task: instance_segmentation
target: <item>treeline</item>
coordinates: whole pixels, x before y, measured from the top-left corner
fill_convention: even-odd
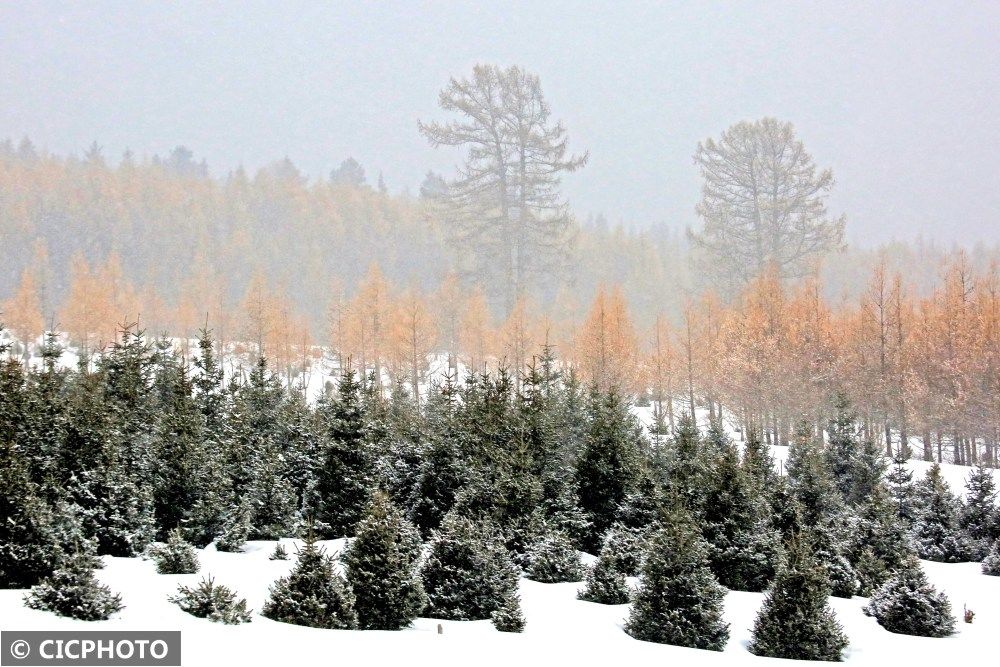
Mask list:
[[[299,391],[285,388],[262,357],[247,378],[224,383],[215,346],[206,331],[192,366],[168,347],[151,345],[133,328],[97,358],[93,369],[63,370],[55,338],[46,341],[43,367],[28,369],[12,358],[0,364],[0,546],[0,573],[4,587],[25,587],[46,581],[29,601],[47,609],[47,595],[94,566],[93,555],[137,556],[158,539],[238,552],[251,539],[355,536],[345,554],[348,583],[334,581],[328,556],[306,549],[291,577],[276,584],[264,614],[280,620],[324,627],[398,628],[422,612],[449,618],[495,618],[519,626],[511,585],[518,570],[539,581],[578,581],[587,574],[584,599],[620,603],[626,575],[642,575],[626,631],[639,638],[719,650],[726,642],[720,588],[770,592],[755,629],[754,652],[787,657],[836,659],[846,642],[826,604],[826,596],[878,595],[871,613],[914,634],[949,634],[948,606],[920,612],[921,599],[932,595],[913,557],[950,562],[983,559],[1000,531],[992,475],[982,466],[971,471],[965,500],[952,495],[936,466],[915,484],[901,457],[889,471],[882,450],[858,430],[856,416],[843,394],[829,402],[822,435],[807,420],[797,423],[784,475],[779,475],[767,445],[753,429],[739,448],[715,419],[703,433],[687,413],[680,413],[672,433],[642,426],[618,390],[580,382],[574,371],[562,372],[549,347],[518,380],[505,370],[444,379],[418,404],[402,382],[384,396],[380,384],[345,370],[337,387],[312,406]],[[329,618],[312,615],[295,600],[323,594],[330,599]],[[597,567],[585,574],[576,550],[600,554]],[[789,609],[809,609],[785,642]],[[430,557],[419,560],[420,542],[430,540]]]
[[[107,344],[121,320],[142,317],[152,331],[195,335],[207,314],[216,330],[222,330],[227,313],[237,308],[257,276],[305,323],[312,338],[325,339],[328,307],[338,291],[352,295],[373,262],[394,285],[429,292],[462,268],[446,217],[430,196],[398,194],[367,185],[362,177],[344,178],[337,169],[329,178],[306,179],[290,160],[283,160],[252,173],[239,169],[216,179],[182,147],[165,158],[140,159],[130,154],[116,160],[106,159],[96,144],[82,157],[63,157],[40,152],[26,139],[19,144],[0,142],[0,300],[11,297],[26,269],[32,273],[46,326],[71,329],[73,315],[66,312],[75,285],[89,275],[97,276],[118,300],[106,315],[95,315]],[[560,286],[587,301],[599,284],[622,284],[642,303],[675,304],[677,297],[667,286],[683,279],[683,239],[662,229],[635,233],[597,219],[573,225],[575,242],[553,288],[529,292],[534,299],[546,304],[555,299]],[[491,313],[503,317],[502,305],[490,297]]]
[[[220,342],[229,375],[245,375],[260,356],[267,356],[287,385],[307,386],[314,376],[333,383],[348,368],[365,378],[373,374],[384,388],[403,382],[418,402],[426,399],[426,386],[436,373],[508,369],[516,385],[523,381],[531,360],[549,346],[559,352],[559,367],[606,390],[612,387],[652,408],[671,433],[681,412],[700,409],[734,420],[744,432],[756,427],[770,444],[788,444],[796,423],[805,417],[818,431],[829,417],[828,397],[842,391],[856,406],[866,439],[880,443],[888,456],[900,451],[935,461],[996,466],[1000,424],[1000,276],[996,264],[977,271],[966,254],[958,251],[942,265],[940,282],[923,292],[883,261],[877,263],[864,290],[854,299],[830,302],[816,278],[789,287],[768,271],[727,304],[709,292],[685,302],[677,319],[659,315],[647,326],[620,289],[600,290],[581,315],[560,299],[550,308],[522,298],[504,319],[494,319],[482,290],[466,288],[452,275],[430,293],[396,286],[373,264],[352,293],[337,288],[326,311],[326,337],[313,338],[305,321],[259,276],[252,280],[238,307],[222,318]],[[85,360],[99,352],[124,320],[111,316],[122,297],[113,290],[121,269],[112,263],[92,273],[77,273],[63,317],[70,340]],[[39,354],[44,326],[38,292],[29,272],[3,310],[17,343],[12,353],[26,360]],[[176,348],[189,359],[193,356],[194,335],[205,319],[188,309],[189,319]]]

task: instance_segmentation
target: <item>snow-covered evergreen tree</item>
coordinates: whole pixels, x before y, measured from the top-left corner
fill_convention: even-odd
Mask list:
[[[606,541],[597,560],[588,570],[585,579],[586,584],[578,593],[578,599],[603,604],[614,605],[628,603],[630,595],[630,590],[624,573],[617,568],[618,559]]]
[[[409,517],[425,535],[438,526],[455,503],[457,494],[466,482],[466,475],[462,465],[458,446],[461,436],[457,419],[457,391],[450,377],[428,398],[427,412],[428,434],[420,455],[415,483],[409,503]]]
[[[676,511],[665,518],[662,526],[650,538],[649,549],[643,564],[641,579],[625,628],[627,633],[640,640],[721,651],[729,639],[729,629],[723,618],[723,605],[725,590],[714,577],[708,564],[706,544],[689,516]]]
[[[769,525],[767,505],[759,490],[741,466],[736,447],[725,437],[717,446],[719,451],[706,494],[702,532],[708,543],[708,557],[713,571],[722,585],[734,590],[763,591],[774,577],[776,567],[780,566],[782,551],[780,539],[776,531]]]
[[[600,553],[605,554],[614,564],[615,568],[627,576],[637,576],[641,568],[642,561],[647,550],[647,539],[650,531],[627,527],[620,523],[616,523],[606,532]]]
[[[633,489],[639,473],[639,457],[643,439],[641,427],[621,396],[612,391],[606,394],[596,394],[591,398],[589,426],[584,446],[576,466],[576,479],[581,507],[587,514],[592,526],[592,531],[586,547],[596,550],[604,533],[616,519],[620,506],[628,493]]]
[[[897,515],[907,528],[914,522],[917,513],[916,508],[915,491],[913,483],[913,474],[907,465],[907,459],[898,452],[893,460],[893,464],[886,478],[895,506]]]
[[[997,495],[996,483],[991,470],[980,464],[970,472],[965,485],[966,497],[959,515],[959,525],[964,532],[968,549],[968,556],[974,560],[979,560],[986,557],[992,544],[1000,535],[1000,513],[996,505]]]
[[[449,514],[440,529],[434,532],[420,573],[427,599],[426,616],[457,620],[488,620],[506,598],[517,591],[518,573],[501,539],[490,526],[475,523],[467,518]]]
[[[156,564],[157,572],[161,574],[191,574],[199,571],[199,563],[196,551],[193,546],[185,541],[179,529],[174,528],[169,534],[167,540],[164,544],[153,545],[150,549],[150,556]]]
[[[807,538],[797,537],[790,542],[786,566],[779,571],[755,620],[749,651],[755,655],[785,659],[840,661],[848,640],[827,601],[830,588],[824,568],[814,557]]]
[[[245,598],[237,598],[235,593],[226,586],[216,584],[211,576],[202,579],[196,587],[192,588],[180,585],[176,594],[168,598],[170,602],[178,605],[183,611],[199,618],[206,618],[211,621],[229,625],[247,623],[252,620],[251,611],[247,609],[247,602]]]
[[[354,529],[371,497],[373,464],[365,436],[365,420],[362,402],[362,388],[353,371],[348,369],[341,377],[336,398],[325,400],[319,409],[328,431],[329,439],[326,451],[322,453],[322,465],[319,469],[317,491],[321,501],[316,518],[318,526],[329,526],[327,534],[332,537],[354,535]]]
[[[276,621],[311,627],[331,629],[354,629],[358,627],[357,615],[354,610],[354,595],[342,577],[335,572],[333,561],[310,537],[299,551],[296,562],[288,576],[280,578],[270,587],[269,597],[262,610],[262,615]]]
[[[583,567],[578,553],[569,539],[565,534],[555,530],[549,530],[534,545],[528,555],[529,565],[527,569],[527,578],[543,583],[574,582],[581,581],[583,577]]]
[[[928,637],[945,637],[955,633],[955,622],[950,603],[944,594],[938,592],[928,581],[919,563],[914,559],[909,559],[882,587],[877,590],[864,610],[866,614],[874,617],[884,628],[895,633]]]
[[[521,610],[519,597],[516,593],[512,593],[505,596],[497,610],[492,613],[491,618],[493,626],[500,632],[505,632],[518,633],[522,632],[526,624],[526,621]]]
[[[355,595],[355,608],[360,629],[396,630],[409,626],[428,602],[417,569],[421,548],[418,531],[389,500],[386,494],[378,491],[358,524],[355,537],[351,539],[341,559],[344,565],[346,577]]]
[[[712,454],[706,447],[692,415],[685,413],[678,419],[676,431],[670,445],[670,455],[668,459],[669,474],[667,481],[667,487],[673,499],[682,503],[697,520],[701,521],[704,516],[707,490],[710,486],[713,465]],[[720,444],[724,438],[720,424],[714,423],[711,427],[714,439]],[[717,450],[723,445],[717,444],[713,448]]]
[[[994,543],[985,559],[983,560],[981,568],[983,573],[990,576],[1000,576],[1000,538]]]
[[[827,426],[828,440],[825,455],[832,479],[845,501],[852,496],[856,460],[860,452],[860,448],[855,423],[856,419],[847,396],[844,392],[838,391],[833,398],[832,405],[834,413]]]
[[[790,489],[801,507],[803,526],[814,527],[839,515],[843,506],[843,498],[835,480],[830,471],[830,467],[809,423],[802,422],[796,428],[795,437],[790,445],[787,466]]]
[[[879,484],[858,508],[851,541],[848,551],[859,581],[859,594],[868,596],[882,585],[907,559],[915,554],[907,527],[899,519],[896,506],[885,484]]]
[[[69,558],[49,576],[45,578],[25,595],[25,603],[29,608],[52,612],[58,615],[86,621],[105,620],[123,608],[120,595],[114,593],[106,586],[98,582],[93,572],[93,559],[81,552]]]
[[[968,548],[958,522],[960,502],[951,492],[941,473],[940,466],[936,464],[928,470],[925,477],[915,485],[915,491],[918,510],[912,533],[914,544],[920,558],[940,562],[960,562],[967,559]]]
[[[42,578],[51,574],[61,561],[63,545],[59,542],[52,511],[46,502],[37,496],[34,485],[30,482],[27,462],[19,450],[11,443],[0,441],[0,588],[27,588],[37,584]]]

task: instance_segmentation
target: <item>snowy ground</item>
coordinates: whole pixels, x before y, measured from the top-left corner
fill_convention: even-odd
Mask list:
[[[754,618],[764,595],[732,591],[726,599],[726,615],[732,629],[727,650],[719,653],[641,642],[626,635],[622,628],[629,605],[605,606],[574,599],[581,583],[542,584],[522,579],[520,589],[527,628],[520,636],[496,632],[488,621],[462,622],[418,619],[412,628],[398,632],[319,630],[278,623],[258,615],[271,582],[288,572],[294,561],[268,561],[274,542],[251,542],[241,554],[217,553],[212,546],[199,552],[202,570],[196,575],[158,575],[152,561],[105,557],[106,567],[98,573],[100,579],[122,595],[126,608],[110,621],[90,623],[69,620],[22,606],[23,591],[0,590],[0,625],[4,630],[79,629],[181,630],[185,666],[316,664],[395,664],[444,666],[542,664],[549,657],[561,664],[590,665],[740,664],[768,662],[746,651]],[[865,598],[831,601],[851,641],[845,660],[856,665],[979,663],[994,652],[1000,609],[1000,578],[980,575],[978,563],[946,564],[923,563],[932,582],[948,594],[959,618],[964,604],[976,612],[974,625],[959,623],[959,634],[946,640],[893,635],[862,614]],[[239,626],[223,626],[189,616],[167,600],[179,583],[193,585],[205,573],[245,596],[255,611],[252,623]],[[342,546],[341,540],[323,543],[331,553]],[[436,633],[440,621],[444,634]]]

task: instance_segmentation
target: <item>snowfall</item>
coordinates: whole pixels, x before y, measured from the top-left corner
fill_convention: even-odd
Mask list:
[[[276,545],[273,541],[249,541],[241,554],[217,552],[212,545],[198,552],[201,570],[191,575],[157,575],[152,559],[106,557],[97,577],[120,595],[126,608],[106,622],[75,621],[23,606],[24,590],[0,590],[0,630],[180,630],[182,634],[182,662],[185,667],[239,665],[336,664],[461,666],[541,664],[614,665],[791,664],[783,660],[757,657],[748,652],[752,626],[765,594],[732,591],[726,596],[725,611],[731,634],[725,651],[715,652],[637,641],[623,631],[630,605],[607,606],[575,599],[583,583],[543,584],[521,578],[520,595],[527,626],[522,634],[496,632],[489,621],[453,621],[419,617],[410,628],[395,632],[314,629],[276,622],[259,615],[271,584],[292,569],[299,540],[283,539],[290,559],[272,562],[268,557]],[[850,640],[843,659],[851,665],[905,665],[984,664],[996,651],[997,631],[1000,627],[1000,578],[982,575],[979,563],[946,564],[923,561],[923,566],[931,582],[949,597],[958,622],[958,632],[950,638],[919,638],[890,633],[862,613],[867,598],[830,599],[830,603]],[[168,601],[179,585],[193,586],[206,574],[239,593],[254,610],[252,623],[228,627],[190,616]],[[962,492],[969,467],[942,464],[942,471],[953,491]],[[915,480],[924,474],[931,464],[911,460]],[[343,550],[344,540],[321,542],[329,554]],[[787,447],[774,447],[776,466],[783,467]],[[961,622],[965,607],[975,613],[973,624]],[[637,415],[648,423],[648,410],[638,408]],[[580,555],[586,564],[596,560],[589,554]]]

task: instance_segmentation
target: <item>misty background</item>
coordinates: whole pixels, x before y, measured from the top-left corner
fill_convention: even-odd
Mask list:
[[[450,175],[461,160],[460,150],[432,149],[417,131],[417,120],[438,118],[437,94],[449,77],[465,74],[477,61],[522,65],[540,76],[554,115],[568,126],[571,151],[590,151],[588,167],[565,178],[563,190],[577,218],[602,212],[610,221],[641,228],[658,222],[681,229],[694,224],[701,179],[691,160],[696,144],[739,120],[772,116],[791,121],[819,165],[835,172],[830,211],[848,214],[847,241],[861,246],[920,235],[946,242],[1000,241],[1000,126],[995,119],[1000,100],[1000,3],[575,3],[246,3],[224,6],[211,3],[37,2],[0,5],[0,137],[28,137],[43,150],[80,155],[95,140],[112,163],[129,147],[141,159],[185,144],[219,176],[241,165],[252,171],[285,155],[313,179],[323,178],[349,155],[362,162],[372,183],[381,170],[390,192],[416,192],[428,168]]]

